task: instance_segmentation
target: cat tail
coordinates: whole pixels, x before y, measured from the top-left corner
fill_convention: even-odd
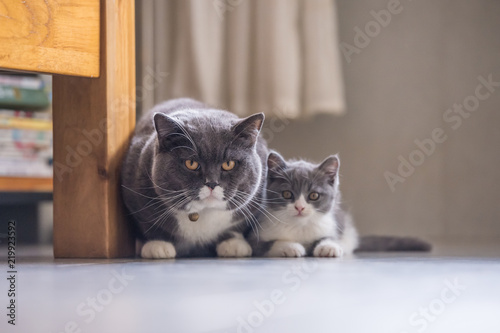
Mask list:
[[[355,250],[355,252],[379,252],[402,251],[410,251],[429,252],[432,248],[431,244],[425,241],[412,237],[404,237],[382,236],[364,236],[360,238],[359,245]]]

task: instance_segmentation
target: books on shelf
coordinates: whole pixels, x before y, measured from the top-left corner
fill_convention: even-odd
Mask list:
[[[1,116],[0,119],[0,176],[9,176],[48,177],[52,177],[52,155],[53,157],[51,121],[35,119],[21,119],[10,118],[8,124],[2,122]]]
[[[16,87],[6,86],[0,85],[0,107],[4,108],[8,108],[30,110],[38,110],[47,108],[49,105],[49,100],[47,95],[43,89],[34,90]]]
[[[38,76],[34,75],[7,74],[0,72],[0,85],[34,90],[42,90],[44,87],[44,82],[42,78]]]
[[[52,143],[52,119],[50,109],[48,109],[51,92],[50,81],[48,85],[40,75],[23,75],[15,73],[0,72],[0,177],[52,177],[52,160],[53,156]],[[34,111],[44,109],[46,111]]]
[[[1,115],[2,111],[0,109],[0,128],[13,128],[29,130],[52,131],[52,121],[43,119],[32,118],[10,117],[4,117]]]

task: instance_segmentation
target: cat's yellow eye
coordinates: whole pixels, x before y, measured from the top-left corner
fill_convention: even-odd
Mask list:
[[[291,191],[283,191],[282,194],[283,198],[287,199],[291,199],[293,195]]]
[[[316,192],[311,192],[309,195],[309,199],[313,201],[317,200],[319,198],[319,194]]]
[[[199,167],[199,163],[193,160],[185,160],[185,165],[189,170],[193,170],[193,171],[198,169]]]
[[[235,162],[231,160],[230,161],[224,162],[222,165],[223,170],[228,171],[232,170],[235,166]]]

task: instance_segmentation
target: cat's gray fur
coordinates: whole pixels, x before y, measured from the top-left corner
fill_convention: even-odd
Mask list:
[[[384,237],[372,236],[359,239],[350,214],[341,208],[341,194],[339,188],[339,173],[340,161],[337,155],[328,156],[321,164],[315,164],[300,160],[296,161],[285,161],[277,152],[271,152],[268,158],[267,197],[266,201],[267,209],[267,214],[261,216],[260,221],[262,228],[259,233],[259,237],[251,235],[251,243],[254,249],[254,255],[261,256],[282,257],[298,257],[306,255],[324,257],[337,257],[357,251],[403,251],[408,250],[425,251],[430,249],[430,245],[415,238]],[[310,193],[318,193],[319,197],[315,201],[309,198]],[[284,198],[284,191],[289,191],[293,196],[288,199]]]
[[[197,101],[189,99],[175,99],[156,106],[139,120],[122,168],[122,193],[125,204],[143,242],[142,256],[148,258],[160,258],[206,256],[250,256],[252,251],[243,236],[256,221],[265,193],[266,160],[268,153],[266,142],[258,135],[264,119],[264,114],[258,114],[242,119],[229,112],[211,108]],[[220,166],[229,159],[237,163],[232,171],[224,171]],[[194,171],[186,169],[185,160],[196,160],[200,167]],[[189,213],[199,213],[199,220],[195,222],[188,220]]]

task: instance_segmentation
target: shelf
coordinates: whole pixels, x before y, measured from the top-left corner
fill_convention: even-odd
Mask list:
[[[53,188],[53,178],[39,178],[17,177],[0,177],[0,192],[52,192]]]

